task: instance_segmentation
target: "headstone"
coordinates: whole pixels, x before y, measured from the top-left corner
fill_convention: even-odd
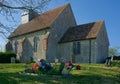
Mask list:
[[[55,63],[59,62],[58,61],[58,59],[55,59]]]
[[[105,64],[106,66],[110,66],[111,64],[111,57],[107,57],[106,60]]]
[[[11,57],[11,63],[15,63],[15,57]]]

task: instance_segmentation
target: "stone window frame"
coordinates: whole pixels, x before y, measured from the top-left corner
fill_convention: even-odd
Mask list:
[[[38,38],[35,36],[33,39],[33,45],[34,43],[33,48],[34,52],[37,52],[38,48]]]

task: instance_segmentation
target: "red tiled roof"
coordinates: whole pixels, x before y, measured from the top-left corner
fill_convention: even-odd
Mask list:
[[[60,43],[63,42],[67,42],[80,40],[91,39],[96,38],[103,23],[103,21],[97,21],[99,22],[94,22],[81,25],[73,27],[68,29],[61,39],[60,42]]]
[[[18,27],[12,34],[11,32],[11,35],[7,38],[10,38],[21,35],[32,32],[47,28],[51,27],[50,26],[53,22],[64,9],[65,8],[70,4],[66,4],[66,5],[59,7],[55,9],[49,11],[41,14],[29,22],[24,24],[22,24],[19,26]]]

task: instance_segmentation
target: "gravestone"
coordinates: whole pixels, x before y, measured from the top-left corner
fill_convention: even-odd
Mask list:
[[[11,57],[11,63],[15,63],[15,57]]]

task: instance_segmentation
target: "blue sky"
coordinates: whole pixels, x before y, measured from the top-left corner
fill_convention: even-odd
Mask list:
[[[48,9],[46,10],[49,10],[65,4],[68,3],[70,3],[75,17],[76,21],[78,25],[81,24],[97,21],[102,20],[106,21],[105,22],[107,31],[110,44],[110,47],[119,47],[120,45],[120,39],[119,35],[120,31],[119,24],[120,26],[120,0],[65,0],[67,1],[63,0],[56,0],[56,1],[54,0],[54,2],[52,2],[48,5]],[[3,50],[3,48],[6,42],[6,40],[4,40],[0,35],[0,51],[1,49],[1,45]],[[20,14],[19,16],[19,21],[20,19]]]
[[[119,47],[120,45],[120,39],[119,35],[120,31],[119,24],[120,26],[120,0],[69,0],[65,2],[64,0],[59,0],[61,1],[55,1],[57,2],[49,6],[52,8],[62,5],[66,3],[70,2],[71,6],[72,7],[75,18],[78,25],[81,24],[97,21],[102,20],[106,21],[105,22],[106,27],[107,31],[110,44],[110,47]]]

